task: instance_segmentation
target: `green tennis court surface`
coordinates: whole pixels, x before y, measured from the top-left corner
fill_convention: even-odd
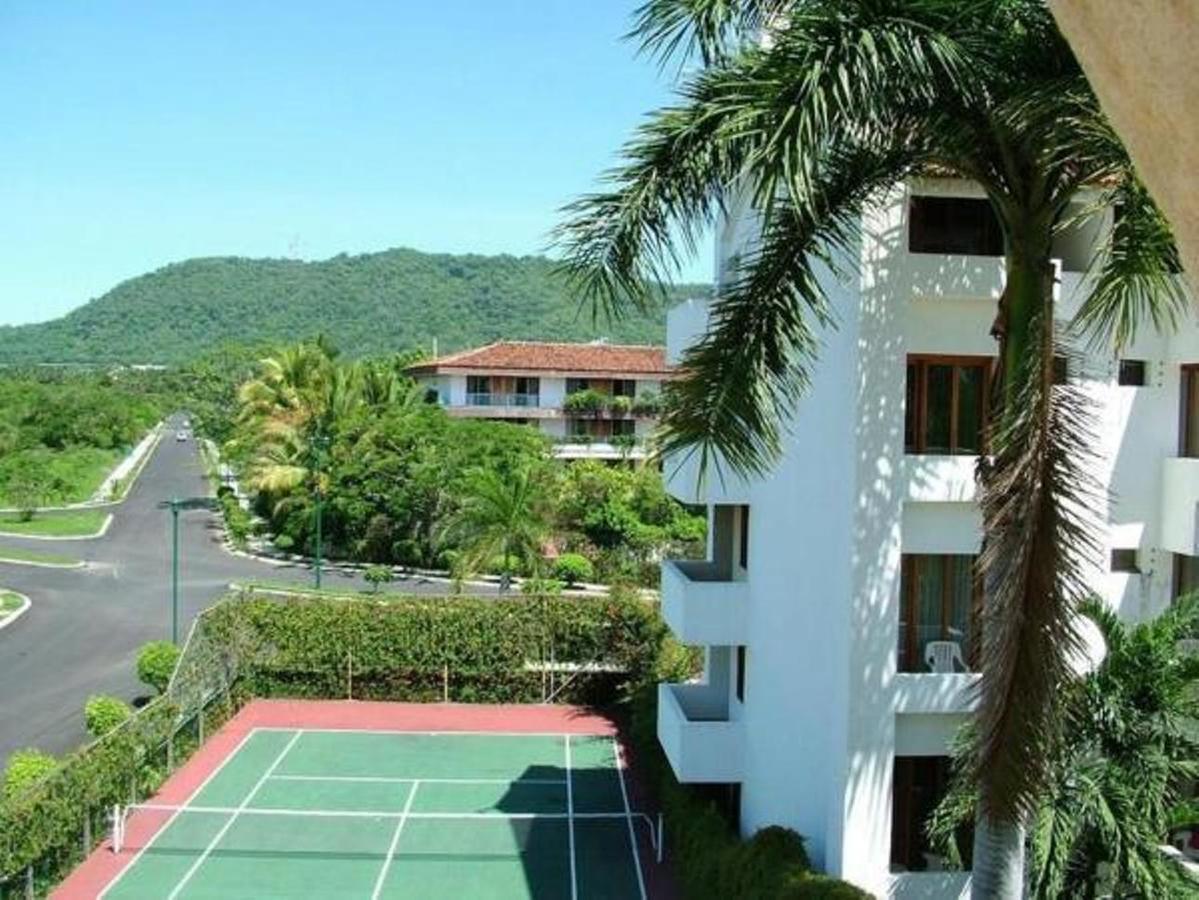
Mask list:
[[[102,895],[106,898],[282,898],[557,898],[587,900],[646,897],[635,833],[646,827],[644,818],[630,810],[613,739],[591,736],[255,730],[181,809],[135,808],[133,815],[158,816],[164,824],[140,847],[125,845],[123,852],[137,851],[134,861]]]

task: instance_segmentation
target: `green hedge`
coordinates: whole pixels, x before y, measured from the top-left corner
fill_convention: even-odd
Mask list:
[[[666,821],[666,835],[673,870],[686,900],[809,900],[814,897],[829,900],[868,900],[872,896],[845,882],[812,871],[801,837],[791,830],[775,826],[760,830],[748,840],[741,840],[712,803],[692,789],[678,783],[656,739],[657,697],[655,685],[648,685],[639,690],[632,703],[631,728],[638,770],[656,797]]]
[[[505,599],[451,598],[394,600],[301,598],[286,601],[248,594],[211,610],[205,618],[206,637],[218,645],[239,642],[251,663],[240,672],[248,692],[256,696],[339,697],[388,700],[423,701],[442,699],[448,687],[449,699],[460,702],[535,702],[542,699],[546,675],[526,665],[549,659],[579,663],[600,662],[622,671],[577,677],[556,699],[563,701],[597,703],[614,702],[622,685],[652,670],[664,631],[654,607],[633,594],[599,598],[514,595]]]

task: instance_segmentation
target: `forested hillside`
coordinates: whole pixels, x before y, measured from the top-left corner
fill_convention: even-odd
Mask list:
[[[324,332],[347,354],[359,356],[420,348],[429,350],[435,337],[442,352],[502,338],[584,340],[605,336],[615,341],[650,343],[664,340],[664,311],[594,324],[553,273],[553,262],[542,257],[431,255],[407,249],[309,262],[281,259],[209,258],[188,260],[124,282],[61,319],[35,325],[0,327],[0,362],[95,362],[178,363],[226,341],[245,343],[294,341]],[[672,288],[671,298],[690,297],[707,290],[696,285]]]

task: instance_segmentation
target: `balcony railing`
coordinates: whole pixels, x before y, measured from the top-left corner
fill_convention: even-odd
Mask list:
[[[677,778],[683,782],[729,783],[743,780],[743,735],[740,723],[728,718],[727,699],[705,684],[660,684],[658,690],[659,703],[657,729],[659,740]]]
[[[734,645],[747,643],[747,621],[749,590],[748,582],[733,580],[711,561],[669,560],[662,563],[661,606],[663,618],[679,640],[687,644],[710,645]]]
[[[531,393],[503,393],[481,392],[467,392],[466,397],[466,405],[471,406],[496,407],[518,407],[527,408],[540,406],[540,395]]]

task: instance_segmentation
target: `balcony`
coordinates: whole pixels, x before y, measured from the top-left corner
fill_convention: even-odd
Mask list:
[[[996,300],[1002,292],[1005,279],[1005,259],[1001,257],[930,253],[915,253],[905,252],[898,270],[892,277],[901,281],[899,289],[913,299],[941,300],[948,299],[973,300]]]
[[[689,783],[728,783],[741,781],[743,777],[743,738],[740,723],[729,720],[727,693],[718,691],[706,684],[660,684],[658,690],[658,739],[679,781]]]
[[[585,436],[563,438],[555,441],[552,451],[554,456],[561,459],[630,460],[640,460],[648,457],[648,449],[642,441],[628,442],[614,442],[601,439],[591,439]]]
[[[733,581],[711,561],[666,561],[662,563],[661,608],[663,618],[680,642],[691,645],[735,645],[748,643],[746,621],[749,586],[747,581]]]
[[[536,408],[540,406],[540,395],[535,393],[503,393],[481,392],[467,392],[466,397],[466,405],[482,407],[503,407]]]
[[[889,876],[889,888],[886,896],[891,900],[965,900],[970,896],[971,886],[971,872],[945,871],[943,872],[918,872],[894,873]]]
[[[702,505],[744,505],[750,503],[750,481],[732,472],[727,463],[710,462],[706,473],[701,479],[698,452],[683,456],[675,455],[665,458],[663,462],[663,476],[666,489],[674,497],[684,503]]]
[[[905,454],[901,466],[904,500],[911,502],[970,502],[976,500],[977,488],[975,473],[979,457],[969,455]]]
[[[1163,466],[1161,509],[1161,527],[1162,545],[1171,552],[1191,556],[1199,556],[1199,545],[1196,521],[1199,516],[1199,458],[1179,457],[1166,459]]]
[[[895,675],[894,712],[902,714],[924,714],[928,715],[961,714],[972,712],[977,705],[976,690],[980,676],[975,673],[938,674],[934,673],[901,673]]]

